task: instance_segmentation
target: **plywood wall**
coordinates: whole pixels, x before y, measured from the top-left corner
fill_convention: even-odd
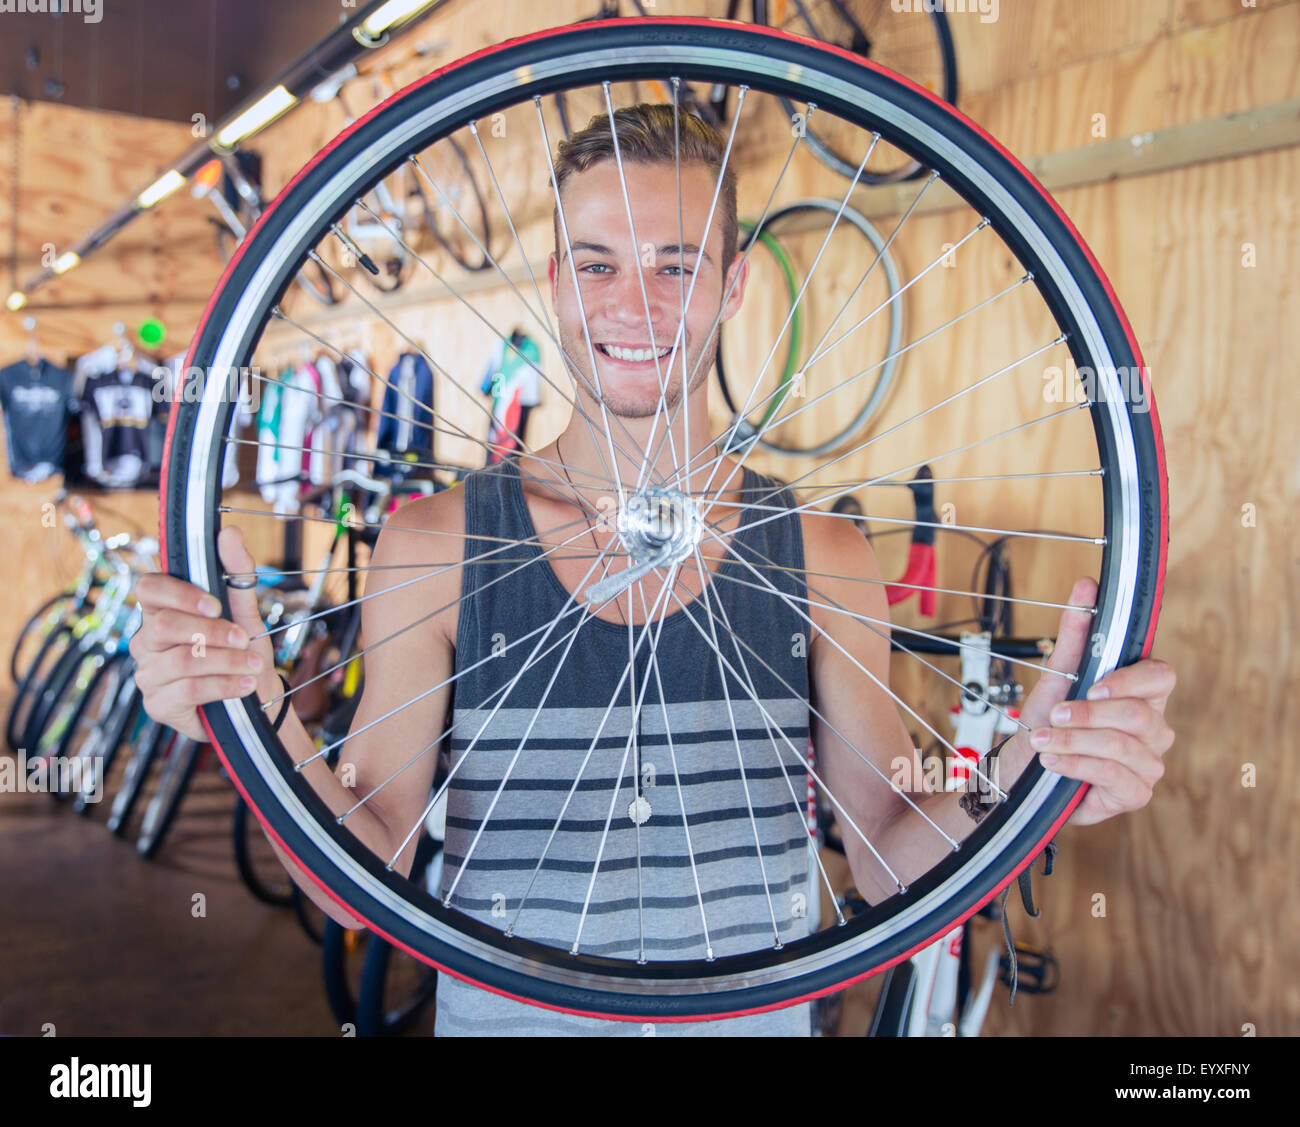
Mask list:
[[[1014,906],[1016,937],[1050,949],[1061,963],[1062,983],[1055,996],[996,1002],[987,1020],[990,1033],[1236,1035],[1252,1024],[1260,1035],[1300,1033],[1300,993],[1288,971],[1288,940],[1300,926],[1288,859],[1296,854],[1300,790],[1290,734],[1300,727],[1300,658],[1291,642],[1300,554],[1294,515],[1300,494],[1288,421],[1300,416],[1294,358],[1300,348],[1290,273],[1300,254],[1299,151],[1291,149],[1064,191],[1057,196],[1106,270],[1133,324],[1153,376],[1169,467],[1172,534],[1163,612],[1154,654],[1174,663],[1181,679],[1167,715],[1179,736],[1153,804],[1136,815],[1061,834],[1057,872],[1039,888],[1045,915],[1031,922]],[[1264,0],[1247,10],[1234,0],[1002,0],[997,21],[951,15],[961,72],[964,110],[1022,158],[1090,144],[1102,114],[1106,138],[1123,137],[1299,96],[1300,2]],[[385,306],[392,325],[381,325],[357,300],[326,319],[301,301],[294,311],[337,344],[363,344],[383,372],[411,338],[446,363],[435,397],[450,427],[485,433],[484,401],[463,389],[475,386],[493,334],[431,293],[425,303]],[[972,320],[909,358],[885,420],[907,418],[963,372],[987,373],[1042,342],[1043,316],[1026,292],[992,323]],[[10,482],[0,487],[0,503],[21,548],[0,565],[0,609],[8,625],[68,566],[68,548],[38,524],[44,489]],[[904,435],[845,465],[845,473],[880,473],[916,460],[918,446],[943,451],[970,426],[979,434],[1043,412],[1041,368],[1062,358],[1048,353],[1024,376],[1016,395],[977,400],[928,424],[923,443]],[[908,294],[909,336],[943,321],[1016,277],[1020,269],[995,241],[977,238]],[[175,200],[173,241],[155,230],[158,252],[125,251],[122,261],[151,264],[129,287],[99,283],[99,297],[128,292],[144,308],[152,285],[180,326],[182,301],[216,266],[195,256],[207,233],[191,201]],[[584,6],[495,2],[464,7],[431,24],[426,37],[450,39],[444,58],[583,13]],[[1097,516],[1073,495],[1067,512],[1048,488],[964,494],[954,485],[947,493],[962,523],[1000,527],[1057,527],[1065,520],[1096,528]],[[281,185],[343,122],[337,106],[308,105],[264,135],[268,186]],[[914,218],[894,249],[906,275],[918,271],[974,225],[970,212],[961,209]],[[1073,575],[1096,568],[1087,548],[1067,557],[1025,546],[1014,556],[1019,582],[1062,600]],[[783,316],[779,291],[756,285],[734,336],[738,367],[762,361],[765,332]],[[530,181],[506,188],[530,259],[550,248],[549,196]],[[756,215],[785,150],[756,141],[740,152],[742,214]],[[1059,465],[1065,451],[1043,433],[1019,443],[1003,471]],[[844,184],[813,161],[792,170],[788,196],[839,194]],[[501,288],[475,298],[487,320],[508,327],[521,315],[517,297]],[[862,1031],[876,983],[850,992],[844,1031]],[[561,426],[566,407],[550,392],[533,436],[540,443]],[[109,498],[109,503],[147,525],[157,513],[152,497]],[[269,337],[259,359],[269,367],[295,356],[296,338]],[[40,155],[39,184],[75,183],[77,171]],[[900,572],[905,537],[879,540],[883,571]],[[474,444],[439,438],[440,457],[476,464]],[[139,123],[161,160],[172,142],[161,127]],[[927,706],[941,716],[950,694],[918,684]],[[1020,621],[1022,632],[1054,631],[1054,614]],[[973,559],[955,546],[947,566],[964,578]],[[814,235],[789,242],[806,261],[817,250]],[[660,3],[663,14],[725,7]],[[906,515],[905,496],[872,510]],[[787,478],[802,471],[797,461],[769,466]],[[558,359],[544,341],[543,364],[558,377]],[[958,603],[944,601],[937,618],[960,617]],[[1001,938],[991,925],[976,944],[982,950]],[[908,603],[898,620],[924,625]]]

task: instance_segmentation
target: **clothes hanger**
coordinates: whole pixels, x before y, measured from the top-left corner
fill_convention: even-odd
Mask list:
[[[28,316],[23,319],[23,327],[28,334],[25,357],[29,366],[36,367],[39,362],[39,346],[36,332],[37,324],[34,317]]]
[[[119,370],[124,369],[135,358],[135,349],[126,333],[125,325],[120,321],[113,324],[113,331],[117,347],[116,362]]]

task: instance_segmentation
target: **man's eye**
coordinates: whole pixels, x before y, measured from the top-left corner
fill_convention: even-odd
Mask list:
[[[581,268],[583,271],[600,270],[609,270],[610,268],[607,264],[599,263],[590,263]]]

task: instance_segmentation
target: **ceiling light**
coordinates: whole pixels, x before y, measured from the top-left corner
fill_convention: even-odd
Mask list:
[[[6,305],[9,310],[15,312],[26,306],[27,298],[26,294],[20,291],[14,291],[7,298]]]
[[[136,204],[138,208],[145,209],[152,207],[184,185],[185,177],[177,170],[171,169],[137,197]]]
[[[60,256],[53,265],[53,273],[62,275],[77,265],[80,261],[80,256],[75,252],[69,251]]]
[[[354,37],[365,46],[377,46],[387,31],[400,24],[406,22],[419,12],[442,0],[389,0],[362,21],[353,31]]]
[[[254,134],[297,103],[298,99],[282,85],[278,85],[219,131],[216,135],[215,142],[220,147],[231,148],[240,141]]]

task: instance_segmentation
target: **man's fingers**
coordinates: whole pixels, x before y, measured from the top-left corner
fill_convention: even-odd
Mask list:
[[[200,651],[210,647],[217,648],[233,647],[243,649],[249,645],[249,635],[247,631],[226,619],[212,619],[174,608],[149,610],[144,625],[132,637],[129,649],[138,662],[147,655],[169,650],[173,647],[184,644]]]
[[[1053,653],[1045,664],[1047,669],[1055,670],[1059,673],[1072,673],[1079,667],[1092,632],[1093,616],[1091,612],[1095,602],[1098,588],[1095,580],[1086,577],[1077,580],[1067,601],[1072,607],[1077,606],[1079,610],[1062,611]],[[1072,683],[1067,677],[1045,672],[1024,702],[1021,717],[1024,722],[1032,726],[1046,725],[1052,707],[1067,697]]]
[[[1092,701],[1076,700],[1056,705],[1051,713],[1051,722],[1056,728],[1065,727],[1075,731],[1086,729],[1112,729],[1131,735],[1161,756],[1173,745],[1174,733],[1165,721],[1162,712],[1142,698],[1125,696],[1117,699]]]
[[[180,680],[213,675],[229,675],[239,677],[258,674],[263,668],[262,657],[248,650],[225,648],[201,649],[192,645],[179,645],[162,651],[152,660],[146,662],[137,669],[135,679],[142,692],[149,691]]]
[[[167,716],[191,714],[196,706],[221,700],[241,698],[254,690],[256,678],[250,675],[215,675],[187,678],[169,683],[151,691],[146,702],[148,714],[166,723]]]
[[[134,597],[148,610],[170,608],[209,619],[219,616],[222,610],[220,601],[192,584],[177,577],[155,572],[140,575],[133,588]]]
[[[1145,659],[1130,665],[1117,669],[1099,679],[1089,691],[1088,699],[1140,698],[1149,702],[1162,712],[1175,686],[1176,678],[1172,665],[1158,659]]]
[[[1150,750],[1138,739],[1113,729],[1083,729],[1063,728],[1050,730],[1050,739],[1041,746],[1030,741],[1044,763],[1051,770],[1090,782],[1108,789],[1125,784],[1125,775],[1135,775],[1149,790],[1163,776],[1165,768],[1162,758]],[[1058,757],[1056,764],[1046,762],[1052,756]]]
[[[222,529],[218,537],[218,549],[222,567],[227,574],[239,576],[242,581],[255,576],[255,563],[244,542],[242,530],[232,525]],[[256,588],[242,589],[227,587],[227,596],[231,609],[233,621],[251,635],[264,633],[265,628],[260,615]]]
[[[1050,744],[1039,751],[1044,767],[1055,773],[1089,783],[1107,796],[1107,805],[1114,811],[1139,809],[1150,801],[1155,786],[1164,773],[1164,762],[1127,737],[1120,737],[1123,746],[1101,738],[1105,733],[1093,731],[1069,732],[1074,748],[1063,751],[1057,744]]]

